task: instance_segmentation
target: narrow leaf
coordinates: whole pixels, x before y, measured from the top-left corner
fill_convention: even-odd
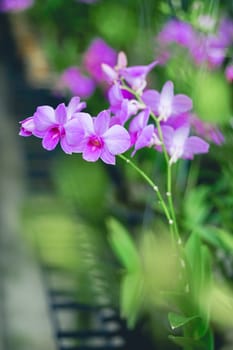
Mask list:
[[[129,234],[125,228],[117,221],[111,217],[107,223],[109,229],[110,235],[109,239],[113,250],[122,264],[127,270],[129,272],[138,271],[140,268],[140,262],[137,250],[135,245]]]

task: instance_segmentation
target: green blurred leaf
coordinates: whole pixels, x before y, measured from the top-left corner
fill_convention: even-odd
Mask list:
[[[121,286],[121,298],[120,302],[121,306],[121,315],[127,319],[127,324],[130,329],[134,327],[137,318],[143,303],[143,279],[141,273],[130,273],[125,275],[122,281]]]
[[[138,253],[134,243],[126,229],[116,220],[114,218],[110,218],[107,222],[107,224],[110,234],[109,238],[112,248],[119,259],[128,272],[136,272],[140,270],[140,261]]]
[[[201,322],[198,323],[195,328],[196,335],[199,337],[203,336],[206,332],[208,328],[209,324],[209,304],[206,298],[211,288],[212,284],[212,275],[211,262],[212,264],[210,253],[207,247],[201,243],[199,235],[194,231],[190,236],[186,244],[185,249],[187,261],[190,263],[191,269],[191,273],[189,277],[190,289],[193,297],[194,309],[201,319]],[[207,303],[203,309],[203,298],[205,299]]]
[[[233,252],[233,235],[225,230],[214,226],[206,225],[207,226],[202,226],[198,227],[196,231],[200,237],[207,241],[209,243],[218,248],[220,248],[226,250],[230,252]]]
[[[168,314],[168,318],[170,323],[171,328],[174,329],[178,328],[187,324],[194,320],[195,320],[200,317],[197,315],[196,315],[189,317],[184,316],[176,313],[171,312]]]
[[[191,349],[196,349],[196,347],[195,347],[197,342],[194,339],[186,337],[178,336],[169,335],[168,338],[174,342],[176,344],[184,348]],[[199,350],[208,350],[205,348],[199,348]]]
[[[208,332],[206,332],[205,336],[199,340],[196,340],[191,337],[186,337],[169,335],[169,339],[173,341],[175,344],[179,345],[184,348],[195,350],[214,350],[214,346],[213,335],[211,329],[208,329]]]
[[[191,230],[196,229],[196,227],[204,223],[209,214],[210,210],[209,206],[207,204],[207,196],[209,192],[209,191],[208,187],[204,186],[199,186],[189,191],[185,198],[183,205],[184,219],[184,224],[187,229]]]

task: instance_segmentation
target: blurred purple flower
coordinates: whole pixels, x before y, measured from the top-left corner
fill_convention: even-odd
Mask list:
[[[72,94],[73,96],[77,95],[81,97],[82,98],[86,98],[90,97],[93,93],[96,85],[93,79],[82,74],[80,70],[76,67],[68,67],[62,74],[59,80],[57,88],[60,90],[61,89],[68,88]]]
[[[115,50],[109,46],[107,44],[103,39],[99,38],[98,38],[93,41],[92,42],[87,50],[84,55],[83,59],[83,63],[85,68],[90,75],[94,78],[96,82],[100,83],[104,81],[105,79],[105,75],[102,69],[102,64],[104,63],[110,66],[110,67],[114,67],[116,65],[117,61],[117,54]]]
[[[0,5],[0,11],[7,12],[14,12],[21,11],[25,10],[30,7],[34,4],[34,0],[1,0]]]
[[[225,70],[225,75],[228,82],[233,82],[233,62],[227,66]]]
[[[106,110],[101,112],[100,112],[96,118],[86,115],[80,118],[71,120],[67,128],[67,137],[69,144],[73,145],[77,148],[79,153],[82,153],[83,158],[87,161],[94,162],[101,158],[104,163],[111,164],[115,164],[115,156],[124,152],[130,147],[130,137],[128,131],[124,127],[117,125],[110,126],[111,117],[110,115],[110,111]]]
[[[169,163],[171,164],[177,162],[177,160],[181,158],[186,159],[193,159],[195,154],[207,153],[209,149],[208,143],[196,136],[189,136],[190,131],[189,127],[182,127],[175,130],[170,126],[162,126],[161,128],[163,136],[163,140],[167,151],[170,157]],[[160,151],[162,150],[161,146],[156,146],[155,148]]]
[[[209,123],[203,121],[194,115],[192,113],[189,117],[191,126],[192,126],[197,134],[202,137],[218,145],[221,145],[224,141],[224,137],[223,135],[217,127]]]
[[[127,66],[127,57],[125,53],[123,52],[119,52],[117,58],[117,64],[113,67],[105,63],[104,63],[101,65],[103,73],[107,81],[111,84],[115,83],[119,81],[120,81],[121,76],[120,74],[120,70],[126,68]]]
[[[208,64],[209,68],[215,68],[221,65],[225,59],[226,53],[227,48],[223,45],[223,43],[219,37],[217,36],[209,35],[207,36],[202,34],[198,36],[197,35],[190,47],[190,53],[193,58],[195,63],[198,65],[206,63]]]
[[[143,102],[151,109],[156,116],[158,116],[160,121],[166,122],[169,117],[183,113],[188,111],[192,109],[192,100],[187,96],[182,94],[174,95],[174,86],[171,81],[167,81],[164,85],[160,94],[157,90],[148,90],[143,93],[142,98]]]
[[[189,47],[191,42],[192,42],[194,34],[194,31],[191,25],[185,22],[175,19],[174,19],[167,22],[159,34],[158,33],[157,39],[161,46],[163,46],[172,43],[176,43],[180,45],[185,47]]]

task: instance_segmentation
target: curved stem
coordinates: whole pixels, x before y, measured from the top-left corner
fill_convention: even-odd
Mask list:
[[[167,167],[167,192],[166,192],[168,199],[168,208],[159,191],[156,191],[159,198],[165,214],[169,222],[174,241],[179,241],[180,237],[179,235],[176,217],[173,203],[172,186],[171,165],[169,161],[169,156],[164,143],[163,136],[160,124],[159,118],[157,118],[151,110],[150,114],[157,127],[159,137],[162,143],[162,148],[166,163]],[[120,157],[132,166],[136,171],[142,175],[147,182],[152,188],[156,187],[151,179],[149,179],[147,175],[132,162],[128,159],[121,155]],[[139,94],[129,87],[123,83],[122,89],[128,91],[134,95],[140,103],[144,104]]]
[[[166,204],[161,194],[157,185],[153,182],[149,176],[145,174],[145,172],[140,169],[136,164],[129,159],[123,155],[119,155],[119,157],[125,161],[128,164],[139,174],[140,174],[149,185],[156,193],[163,209],[166,217],[170,226],[173,222],[173,221]]]
[[[178,227],[174,208],[172,190],[172,178],[171,165],[169,161],[169,156],[166,149],[163,138],[163,136],[159,120],[156,117],[153,112],[151,112],[151,116],[154,121],[155,121],[158,131],[159,137],[162,143],[162,147],[167,167],[167,192],[166,192],[168,199],[168,203],[170,212],[174,226],[173,225],[174,230],[173,232],[175,241],[178,241],[180,237],[179,236]]]

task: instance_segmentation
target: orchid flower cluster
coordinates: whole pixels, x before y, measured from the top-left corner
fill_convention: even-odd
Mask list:
[[[101,38],[97,37],[92,41],[87,49],[83,54],[82,63],[81,61],[80,67],[76,66],[71,66],[67,68],[63,71],[59,77],[56,85],[54,89],[56,93],[62,92],[67,89],[73,96],[76,95],[80,96],[82,98],[86,99],[92,96],[97,86],[103,86],[105,89],[106,80],[103,72],[101,66],[102,63],[105,63],[112,67],[116,66],[117,58],[117,52],[111,47]]]
[[[111,85],[108,92],[109,108],[100,112],[96,117],[82,111],[86,106],[86,102],[81,102],[78,96],[72,98],[67,106],[63,103],[59,104],[55,109],[50,106],[39,106],[32,116],[21,121],[20,136],[27,136],[33,135],[42,139],[42,146],[47,150],[53,150],[59,142],[63,151],[68,154],[81,153],[84,160],[94,162],[99,159],[108,164],[115,164],[115,156],[122,154],[131,149],[131,157],[140,149],[147,147],[154,148],[157,152],[165,151],[169,159],[169,164],[175,163],[180,158],[193,159],[194,155],[208,152],[209,144],[198,136],[190,136],[192,100],[184,94],[174,94],[174,86],[171,81],[167,81],[160,92],[156,90],[146,89],[147,83],[146,79],[148,74],[156,65],[157,60],[148,65],[128,67],[126,55],[120,51],[116,67],[112,67],[105,63],[101,65],[107,80]]]
[[[156,43],[159,44],[160,63],[164,64],[172,55],[171,45],[176,45],[187,49],[188,53],[194,64],[198,66],[203,64],[211,70],[216,69],[222,66],[226,59],[229,60],[225,69],[225,74],[226,78],[229,82],[233,82],[233,58],[231,58],[231,49],[233,42],[233,21],[225,16],[220,19],[218,24],[215,19],[209,15],[200,15],[197,20],[197,24],[198,28],[194,28],[191,24],[179,19],[173,19],[168,21],[163,27],[156,38]]]

